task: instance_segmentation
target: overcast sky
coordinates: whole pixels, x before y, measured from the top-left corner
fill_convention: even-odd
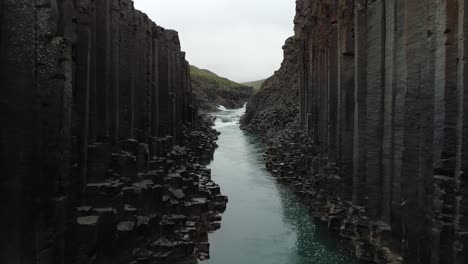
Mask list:
[[[192,65],[211,70],[219,75],[226,77],[238,82],[252,81],[269,77],[279,68],[283,56],[282,49],[285,40],[293,34],[293,21],[295,10],[295,0],[134,0],[135,7],[145,13],[160,26],[178,31],[181,41],[182,49],[187,52],[187,58]]]

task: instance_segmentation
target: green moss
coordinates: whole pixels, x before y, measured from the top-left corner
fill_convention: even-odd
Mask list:
[[[235,88],[244,87],[244,85],[237,83],[225,78],[221,77],[210,71],[209,70],[201,69],[191,65],[190,68],[190,72],[192,77],[204,79],[223,87]]]

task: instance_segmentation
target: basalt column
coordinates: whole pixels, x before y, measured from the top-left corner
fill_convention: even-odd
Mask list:
[[[457,72],[458,44],[457,40],[458,28],[458,5],[457,1],[448,0],[439,2],[437,8],[435,33],[436,39],[436,67],[435,71],[434,130],[434,181],[435,185],[434,196],[434,202],[433,245],[432,253],[439,262],[443,260],[448,263],[453,262],[452,249],[453,241],[456,201],[456,175],[458,128],[457,126],[459,109],[457,95]]]
[[[30,263],[34,262],[51,263],[64,263],[65,228],[66,224],[69,180],[70,130],[70,118],[72,105],[71,64],[71,43],[68,34],[72,27],[71,23],[62,23],[61,15],[72,15],[69,11],[70,1],[62,1],[60,5],[48,3],[37,4],[30,1],[1,1],[1,32],[0,61],[2,68],[0,79],[3,94],[0,101],[0,114],[2,121],[0,151],[2,174],[0,182],[2,199],[2,205],[7,213],[2,219],[2,233],[0,259],[6,263]]]
[[[434,5],[433,1],[412,1],[406,3],[406,32],[407,36],[406,47],[406,62],[407,66],[406,87],[406,98],[404,110],[404,147],[402,159],[401,196],[403,238],[406,242],[403,246],[403,255],[408,263],[428,263],[430,254],[428,245],[430,232],[429,225],[431,218],[430,195],[432,191],[432,175],[434,116],[433,108],[434,100],[434,39],[433,35]]]
[[[180,53],[177,51],[180,51],[180,45],[178,35],[176,31],[169,30],[165,33],[167,34],[169,54],[169,77],[170,111],[170,128],[169,132],[171,136],[173,136],[176,142],[180,142],[181,124],[178,120],[179,104],[181,103],[180,98],[181,84],[179,76],[180,70]]]
[[[338,46],[338,32],[337,25],[336,21],[332,21],[331,26],[329,39],[328,62],[328,103],[329,103],[327,111],[328,115],[328,130],[329,134],[328,141],[328,163],[332,166],[337,164],[337,152],[338,154],[337,145],[337,125],[338,115],[337,111],[338,109],[337,105],[338,101],[338,69],[334,66],[338,64],[338,54],[337,50]]]
[[[158,99],[160,112],[159,113],[159,120],[160,124],[159,129],[159,135],[170,135],[170,130],[171,122],[170,115],[171,109],[169,83],[169,60],[168,37],[166,32],[163,28],[158,28],[158,46],[159,50],[158,55],[159,56],[158,63],[159,76],[158,89]]]
[[[183,98],[182,107],[183,107],[182,112],[182,116],[184,121],[190,123],[188,124],[192,124],[194,120],[193,117],[193,106],[189,100],[191,96],[192,92],[190,76],[190,74],[186,74],[190,71],[190,67],[189,63],[185,61],[185,54],[182,60],[182,73],[184,73],[187,75],[182,81],[183,83],[182,88],[183,86],[183,93],[181,97]]]
[[[381,213],[382,193],[382,166],[381,161],[382,149],[383,117],[382,113],[383,111],[384,71],[384,54],[385,48],[383,43],[385,34],[384,19],[385,2],[381,0],[369,1],[367,5],[367,92],[366,96],[367,102],[367,119],[366,130],[367,134],[366,143],[366,181],[368,197],[367,209],[370,215],[375,218],[379,218]]]
[[[110,34],[111,41],[110,45],[110,83],[108,96],[109,108],[109,140],[114,143],[118,142],[119,138],[120,122],[119,124],[120,114],[119,110],[120,90],[119,88],[120,84],[120,40],[121,36],[120,29],[120,0],[112,0],[111,3]]]
[[[468,139],[468,105],[468,68],[467,63],[468,41],[466,37],[468,34],[468,5],[467,1],[458,1],[458,25],[457,29],[458,53],[457,57],[458,61],[457,68],[457,95],[459,110],[457,126],[458,130],[457,153],[457,168],[456,172],[457,182],[457,186],[459,189],[456,200],[455,241],[453,245],[455,263],[463,263],[468,261],[468,172]]]
[[[73,108],[72,118],[73,140],[73,169],[72,185],[77,186],[73,195],[73,201],[79,200],[82,195],[82,191],[87,181],[88,149],[89,119],[90,78],[91,44],[89,22],[89,16],[83,11],[77,12],[77,28],[76,35],[77,39],[74,45],[74,71]],[[84,6],[82,10],[86,8]]]
[[[406,102],[406,78],[407,74],[406,53],[405,47],[407,38],[406,31],[406,1],[402,0],[398,0],[388,8],[394,8],[393,19],[387,19],[387,27],[392,28],[391,22],[394,28],[389,34],[394,34],[393,39],[388,39],[388,46],[393,40],[393,51],[386,52],[389,54],[393,52],[393,82],[386,80],[386,85],[391,87],[392,91],[392,100],[393,104],[392,115],[392,134],[390,138],[392,139],[392,171],[391,180],[392,184],[390,225],[394,236],[397,237],[401,236],[402,231],[401,218],[402,201],[401,196],[402,158],[404,147],[403,141],[404,137],[404,114]],[[384,131],[387,141],[388,139],[388,132]],[[386,110],[389,111],[388,106],[388,98],[386,104]],[[390,94],[386,92],[387,99]],[[391,61],[386,65],[392,65]],[[384,166],[388,166],[386,162]]]
[[[310,33],[304,30],[306,24],[311,23],[313,19],[311,15],[311,10],[310,5],[313,3],[310,1],[296,1],[296,14],[294,20],[294,30],[298,40],[300,39],[299,43],[299,47],[302,54],[303,55],[300,64],[300,75],[299,92],[298,92],[300,100],[299,103],[300,112],[299,114],[301,123],[306,125],[306,121],[308,113],[306,107],[307,93],[307,83],[309,74],[308,67],[309,65],[308,60],[310,56],[308,52],[309,43],[310,39]]]
[[[111,73],[111,38],[112,34],[111,25],[112,27],[111,19],[112,7],[111,9],[112,1],[110,0],[96,1],[96,72],[96,85],[98,88],[96,94],[96,101],[101,102],[96,106],[97,116],[97,135],[98,140],[109,140],[111,127],[110,124],[110,107]]]
[[[147,141],[150,135],[150,110],[149,110],[151,103],[151,85],[148,79],[151,79],[150,74],[152,71],[152,63],[150,63],[152,56],[152,51],[150,39],[151,34],[150,21],[146,15],[138,11],[137,11],[134,18],[135,40],[136,44],[133,51],[135,62],[134,69],[134,95],[135,117],[135,137],[140,141]]]
[[[98,111],[97,84],[97,79],[104,76],[98,76],[97,67],[97,58],[98,54],[97,45],[97,21],[98,17],[97,12],[97,5],[91,0],[82,0],[78,2],[84,10],[81,22],[79,18],[77,23],[81,23],[85,29],[89,32],[89,39],[90,43],[89,50],[90,55],[89,66],[89,136],[90,144],[97,142],[98,128]],[[105,17],[104,11],[99,17]],[[93,166],[96,164],[90,164]]]
[[[122,0],[120,3],[120,14],[121,18],[119,22],[119,104],[119,140],[130,138],[134,138],[134,106],[135,70],[133,66],[136,60],[135,56],[132,53],[135,48],[135,37],[133,23],[134,12],[132,12],[133,4],[130,0]]]
[[[366,12],[367,8],[366,4],[366,0],[358,0],[355,2],[354,17],[354,28],[355,50],[355,64],[354,105],[354,126],[353,149],[353,195],[352,200],[355,205],[364,205],[366,192],[365,190],[366,174],[366,154],[365,150],[366,134],[367,106],[366,102],[367,80],[367,19]]]
[[[352,1],[340,1],[337,13],[338,18],[337,22],[338,30],[338,50],[330,50],[330,52],[337,52],[338,64],[337,62],[338,74],[338,97],[337,95],[339,122],[339,154],[340,159],[338,164],[343,185],[342,195],[344,199],[350,200],[352,195],[353,175],[353,144],[349,144],[353,141],[354,107],[354,39],[353,15],[354,7]]]
[[[151,52],[152,56],[151,61],[151,137],[158,137],[159,113],[159,100],[158,102],[159,96],[159,45],[158,32],[158,28],[154,23],[151,28],[151,38],[152,42],[151,47]]]

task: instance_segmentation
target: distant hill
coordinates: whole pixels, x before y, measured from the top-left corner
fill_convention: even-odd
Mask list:
[[[250,97],[253,93],[252,87],[246,85],[240,84],[223,77],[221,77],[211,71],[205,69],[201,69],[195,66],[191,65],[190,68],[192,87],[196,98],[197,103],[200,109],[206,111],[217,111],[217,106],[221,105],[227,108],[240,108]]]
[[[214,73],[206,69],[201,69],[195,66],[191,65],[190,68],[190,72],[192,77],[203,78],[214,82],[221,86],[228,87],[236,88],[237,87],[244,87],[245,85],[240,84],[223,77],[221,77]]]
[[[254,89],[254,91],[259,91],[262,85],[265,81],[267,79],[263,79],[261,80],[253,81],[249,82],[241,83],[247,86],[253,87]]]

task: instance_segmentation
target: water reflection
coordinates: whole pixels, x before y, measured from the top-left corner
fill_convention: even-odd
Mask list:
[[[278,191],[280,195],[283,211],[283,217],[286,224],[297,233],[296,251],[291,253],[291,263],[299,264],[310,263],[322,263],[326,264],[345,263],[358,263],[354,261],[343,248],[337,246],[338,243],[336,239],[331,236],[326,227],[320,224],[315,224],[313,218],[309,215],[308,211],[288,189],[282,186],[278,186]]]

